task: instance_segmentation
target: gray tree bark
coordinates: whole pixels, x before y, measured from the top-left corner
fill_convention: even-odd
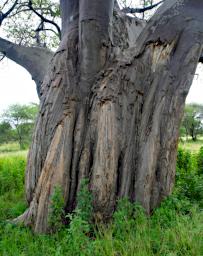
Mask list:
[[[61,0],[63,25],[63,34],[62,41],[49,67],[48,73],[43,83],[43,92],[40,109],[32,144],[29,154],[26,175],[26,189],[29,206],[28,210],[16,220],[31,225],[36,232],[45,232],[49,231],[48,219],[50,208],[50,198],[56,186],[62,186],[66,212],[71,212],[77,204],[77,192],[80,188],[80,183],[83,178],[89,178],[89,187],[93,195],[94,218],[98,220],[108,219],[113,213],[118,198],[127,197],[131,200],[140,202],[149,214],[162,200],[171,193],[174,182],[179,127],[184,107],[185,99],[189,90],[201,52],[203,43],[203,0],[166,0],[148,24],[138,24],[130,18],[125,18],[120,12],[115,13],[119,23],[112,22],[113,10],[113,0],[91,0],[69,1]],[[137,32],[138,37],[134,35],[133,30]],[[69,9],[64,8],[68,3]]]

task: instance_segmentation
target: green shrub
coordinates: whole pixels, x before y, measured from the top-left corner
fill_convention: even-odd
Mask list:
[[[202,174],[203,176],[203,147],[201,147],[197,155],[197,166],[198,174]]]
[[[48,221],[50,227],[50,231],[53,232],[55,232],[61,230],[63,227],[62,218],[65,216],[64,211],[64,199],[62,190],[60,186],[55,186],[53,194],[51,196],[51,200],[49,212]]]
[[[92,218],[93,208],[93,200],[91,192],[90,192],[88,187],[89,181],[88,179],[83,179],[81,180],[80,189],[77,194],[77,206],[75,212],[76,210],[77,216],[78,214],[81,218],[83,220],[87,222],[91,222]]]
[[[176,166],[178,171],[183,171],[185,173],[192,172],[195,168],[196,170],[196,158],[192,153],[187,150],[181,149],[183,148],[178,148],[177,157],[177,162]]]
[[[203,148],[201,148],[198,154],[192,154],[188,151],[181,149],[178,150],[177,161],[176,181],[175,190],[177,197],[182,199],[182,201],[187,200],[185,201],[189,200],[192,203],[198,204],[202,209],[203,205],[203,174],[202,176],[201,171],[203,160]]]
[[[69,249],[67,253],[70,255],[76,256],[83,255],[92,255],[93,251],[92,250],[92,246],[90,237],[92,236],[92,232],[93,232],[91,223],[93,210],[92,205],[92,195],[89,190],[88,187],[89,181],[86,179],[82,179],[80,186],[80,189],[77,194],[77,206],[75,210],[72,214],[68,214],[67,217],[69,220],[69,226],[67,230],[64,230],[65,234],[65,238],[66,244]]]

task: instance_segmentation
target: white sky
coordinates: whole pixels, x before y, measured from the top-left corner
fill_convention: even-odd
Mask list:
[[[34,102],[38,103],[38,98],[34,81],[32,81],[30,74],[23,68],[22,67],[7,59],[4,59],[0,64],[0,113],[8,107],[9,105],[17,103],[24,104],[31,103],[29,102]]]

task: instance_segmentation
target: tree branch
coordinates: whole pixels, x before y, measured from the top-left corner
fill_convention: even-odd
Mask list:
[[[45,22],[49,23],[55,26],[58,32],[59,37],[61,40],[61,30],[59,26],[53,21],[46,18],[34,9],[32,5],[32,1],[30,0],[29,1],[28,6],[32,12],[33,11],[39,18],[41,18],[42,21]]]
[[[139,13],[144,13],[146,11],[152,10],[154,8],[158,6],[162,3],[163,3],[164,0],[161,1],[157,3],[146,7],[140,8],[133,8],[127,7],[123,9],[122,8],[122,12],[127,13],[132,13],[130,14]]]
[[[1,25],[4,19],[8,17],[8,16],[15,8],[18,3],[18,0],[16,0],[9,10],[5,13],[0,13],[0,25]]]
[[[7,57],[23,67],[29,72],[35,82],[37,86],[37,91],[39,96],[40,96],[40,92],[41,84],[43,80],[47,70],[48,65],[53,55],[53,53],[47,49],[46,48],[32,47],[27,47],[18,45],[11,42],[2,38],[0,38],[0,52],[1,52]]]

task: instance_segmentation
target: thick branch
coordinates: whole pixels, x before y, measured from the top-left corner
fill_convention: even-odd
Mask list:
[[[26,47],[17,45],[9,41],[2,38],[0,38],[0,52],[4,53],[7,57],[23,67],[30,73],[37,86],[38,95],[40,96],[40,87],[44,77],[47,70],[48,64],[53,54],[52,52],[44,48],[32,47]]]

